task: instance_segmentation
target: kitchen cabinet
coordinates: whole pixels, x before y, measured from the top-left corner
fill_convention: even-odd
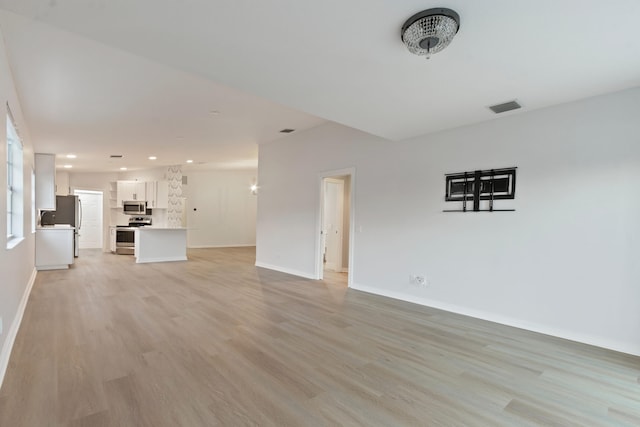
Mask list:
[[[152,208],[150,209],[156,208],[157,198],[157,182],[155,181],[149,181],[151,182],[146,182],[146,196],[147,208]]]
[[[55,194],[58,196],[65,196],[70,195],[70,184],[69,173],[61,171],[55,174]]]
[[[146,201],[146,183],[141,181],[117,181],[117,203],[118,207],[122,207],[122,201]]]
[[[67,269],[74,261],[74,228],[67,225],[58,225],[54,226],[38,228],[36,231],[35,242],[35,262],[37,270]]]
[[[55,154],[50,154],[36,153],[34,157],[35,163],[35,198],[36,210],[56,210],[55,180],[56,176],[55,167]]]
[[[186,228],[162,228],[150,226],[140,227],[135,230],[135,245],[134,253],[137,263],[167,262],[174,261],[187,261],[187,232]]]
[[[168,209],[168,181],[152,181],[146,183],[146,195],[147,207],[154,209]]]
[[[122,204],[118,206],[117,201],[117,182],[114,181],[109,183],[109,206],[111,209],[122,208]]]
[[[111,226],[109,227],[110,233],[109,232],[110,246],[110,252],[115,253],[116,253],[116,228],[115,226]]]

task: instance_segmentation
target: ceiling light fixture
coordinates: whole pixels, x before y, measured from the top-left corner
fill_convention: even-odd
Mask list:
[[[65,156],[67,157],[66,158],[70,159],[74,159],[78,157],[74,154],[69,154]]]
[[[158,158],[155,156],[149,156],[148,159],[151,160],[155,160]]]
[[[63,167],[67,169],[69,169],[73,167],[73,166],[69,164],[65,164]]]
[[[415,14],[406,21],[402,27],[401,37],[410,52],[417,55],[424,56],[429,59],[432,54],[439,52],[447,47],[459,29],[460,23],[459,15],[455,11],[445,8],[431,8]]]
[[[128,169],[125,167],[120,167],[120,170],[125,171]]]
[[[186,163],[193,163],[193,160],[186,160]]]

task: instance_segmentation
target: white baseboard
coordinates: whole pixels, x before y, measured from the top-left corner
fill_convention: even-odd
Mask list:
[[[256,261],[255,265],[258,267],[264,268],[284,273],[302,277],[308,279],[317,280],[314,274],[311,274],[297,270],[290,269],[283,267],[273,265]]]
[[[224,248],[245,247],[254,247],[257,245],[255,244],[231,244],[229,245],[196,245],[188,246],[189,249],[196,249],[215,248]]]
[[[37,270],[34,268],[19,305],[15,316],[7,332],[7,337],[1,350],[0,351],[0,387],[1,389],[8,365],[11,353],[27,304],[29,297],[37,275]]]
[[[323,269],[323,270],[327,270],[332,271],[339,273],[348,273],[348,268],[334,268],[330,266],[325,265]]]
[[[615,341],[602,337],[565,330],[558,328],[551,327],[547,325],[541,325],[513,318],[479,310],[475,310],[455,305],[396,292],[354,283],[351,286],[352,289],[421,305],[500,324],[569,340],[637,356],[640,356],[640,344]]]
[[[59,265],[54,265],[40,266],[36,267],[37,271],[54,270],[58,270],[69,269],[71,265],[67,264],[63,264]]]
[[[186,257],[180,257],[176,258],[176,257],[165,258],[159,257],[161,258],[145,258],[141,260],[140,259],[140,258],[136,259],[136,263],[148,263],[167,262],[171,262],[186,261],[189,259]]]

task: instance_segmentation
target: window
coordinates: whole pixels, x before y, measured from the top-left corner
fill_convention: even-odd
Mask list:
[[[31,174],[31,210],[32,216],[31,228],[32,234],[36,232],[36,214],[35,191],[35,171],[32,167]]]
[[[23,172],[22,174],[23,166],[22,145],[16,130],[11,113],[7,105],[7,125],[6,129],[7,133],[7,235],[8,247],[12,247],[20,241],[23,236]]]

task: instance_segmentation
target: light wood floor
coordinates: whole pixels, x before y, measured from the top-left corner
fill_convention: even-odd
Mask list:
[[[5,381],[0,393],[0,427],[81,426],[327,426],[350,425],[383,426],[417,426],[640,425],[640,358],[634,357],[346,289],[344,274],[327,274],[324,282],[312,281],[254,267],[254,248],[189,250],[190,262],[134,265],[132,257],[84,251],[71,271],[39,272],[16,342]]]

